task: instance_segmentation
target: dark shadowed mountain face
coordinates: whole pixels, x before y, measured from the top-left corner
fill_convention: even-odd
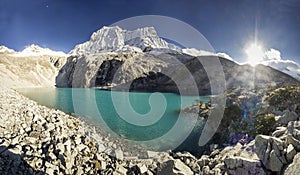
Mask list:
[[[164,91],[179,93],[177,88],[178,84],[176,85],[173,79],[177,79],[177,82],[185,82],[179,86],[184,86],[186,90],[182,92],[186,95],[195,95],[190,93],[191,84],[186,80],[191,78],[194,79],[197,85],[199,95],[207,95],[211,94],[211,87],[210,80],[206,72],[207,68],[203,67],[201,63],[201,59],[207,59],[207,57],[203,56],[188,61],[183,65],[179,65],[176,69],[175,67],[172,79],[165,75],[161,74],[157,74],[149,73],[148,76],[134,80],[131,85],[130,88],[131,91],[159,91],[166,92]],[[287,85],[298,84],[299,81],[288,75],[272,68],[267,66],[262,65],[258,65],[255,67],[248,65],[240,65],[234,62],[224,58],[219,57],[220,62],[222,66],[223,70],[215,69],[211,66],[210,69],[214,69],[214,71],[222,71],[224,72],[226,87],[227,89],[238,88],[247,88],[251,89],[254,88],[275,87],[279,87]],[[189,74],[181,73],[183,66],[189,70]]]
[[[145,91],[149,91],[170,92],[179,93],[183,95],[207,95],[221,93],[226,89],[237,88],[246,88],[268,87],[272,86],[276,87],[293,84],[297,84],[300,82],[286,74],[267,66],[259,65],[255,67],[248,65],[240,65],[234,62],[224,58],[215,56],[207,56],[193,57],[180,53],[176,54],[172,53],[152,54],[145,53],[133,54],[116,54],[87,55],[75,57],[69,57],[67,62],[60,71],[56,83],[58,87],[91,87],[108,88],[114,90]],[[217,91],[212,91],[216,86],[220,86]]]

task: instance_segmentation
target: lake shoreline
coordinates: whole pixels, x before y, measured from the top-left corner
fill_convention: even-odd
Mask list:
[[[126,155],[123,147],[117,147],[121,144],[93,131],[94,129],[88,125],[81,119],[67,114],[61,111],[55,109],[51,109],[40,105],[26,97],[11,89],[2,89],[0,92],[0,136],[0,174],[125,174],[207,174],[234,174],[239,173],[246,174],[250,174],[254,172],[257,174],[267,174],[267,171],[278,172],[282,171],[289,172],[294,172],[293,167],[297,167],[297,162],[300,157],[300,142],[294,134],[298,132],[300,122],[297,120],[288,121],[288,125],[284,124],[270,136],[259,135],[252,142],[245,144],[237,143],[236,145],[230,146],[220,149],[212,145],[209,155],[202,155],[199,159],[187,152],[182,153],[169,151],[165,152],[157,152],[147,151],[147,156],[141,157],[131,157]],[[266,155],[265,148],[267,144],[274,144],[272,150],[275,154]],[[279,160],[284,160],[287,162],[265,161],[262,156],[269,156],[270,159]],[[268,171],[265,169],[267,164]],[[291,124],[293,127],[289,128]],[[290,139],[285,140],[286,137]],[[253,151],[254,146],[256,150]]]

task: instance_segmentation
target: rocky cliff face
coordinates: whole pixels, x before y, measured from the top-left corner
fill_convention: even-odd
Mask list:
[[[150,71],[159,72],[170,64],[170,62],[166,62],[152,55],[146,54],[128,54],[124,53],[122,54],[112,53],[108,54],[87,55],[77,56],[72,56],[68,58],[66,64],[62,68],[59,73],[56,79],[56,83],[57,87],[72,87],[76,88],[83,87],[87,88],[92,87],[100,87],[104,88],[108,86],[113,86],[126,83],[143,76]]]

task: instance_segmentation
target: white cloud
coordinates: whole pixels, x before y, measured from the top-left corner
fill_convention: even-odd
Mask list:
[[[266,51],[265,54],[264,58],[262,59],[271,60],[281,60],[281,55],[280,51],[279,51],[275,49],[271,48],[271,49]]]
[[[291,60],[286,60],[281,58],[281,54],[280,51],[272,48],[271,49],[266,51],[265,54],[264,58],[263,56],[263,60],[261,63],[263,64],[274,68],[288,74],[299,80],[300,80],[300,65],[297,63]]]
[[[229,60],[234,61],[228,54],[219,52],[220,53],[215,53],[203,50],[198,50],[194,48],[184,48],[186,49],[182,49],[182,52],[189,55],[194,56],[217,56],[225,58]]]
[[[228,54],[219,52],[218,54],[217,52],[217,56],[225,58],[229,60],[234,61],[233,58],[231,58]]]

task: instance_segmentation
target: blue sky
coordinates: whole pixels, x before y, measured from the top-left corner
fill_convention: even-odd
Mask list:
[[[172,17],[188,23],[202,33],[208,40],[217,52],[225,52],[240,62],[245,56],[245,45],[254,40],[255,36],[263,45],[265,49],[274,48],[280,51],[283,58],[293,60],[300,63],[300,0],[294,0],[196,0],[98,0],[0,0],[0,44],[16,50],[22,50],[26,45],[35,44],[55,50],[69,51],[77,44],[88,40],[92,33],[105,25],[109,25],[120,20],[134,16],[145,15],[162,15]]]

